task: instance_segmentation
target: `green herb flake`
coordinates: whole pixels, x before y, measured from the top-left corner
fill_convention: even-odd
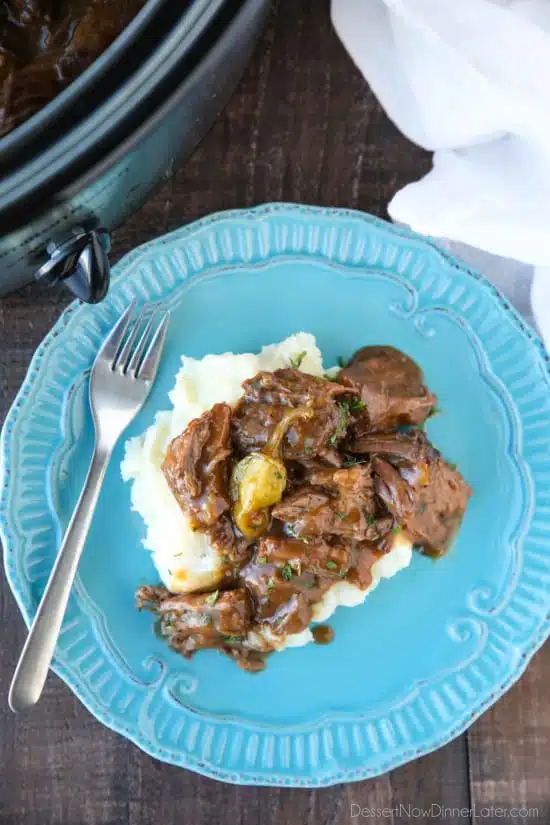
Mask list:
[[[299,369],[304,359],[307,355],[307,351],[305,350],[297,353],[290,357],[289,361],[290,367],[295,369]]]
[[[242,642],[243,638],[242,636],[234,635],[224,635],[224,641],[228,643],[238,643]]]
[[[230,558],[225,554],[223,554],[221,558],[221,561],[223,565],[226,565],[230,563]]]
[[[433,406],[430,410],[427,417],[430,418],[434,416],[439,414],[441,412],[439,408],[437,406]]]
[[[219,594],[219,590],[216,590],[208,595],[204,600],[204,602],[207,606],[212,607],[215,605]]]
[[[360,459],[355,457],[347,456],[343,461],[343,468],[350,468],[355,466],[364,464],[368,463],[368,459]]]
[[[275,587],[275,581],[273,577],[270,577],[266,582],[266,586],[269,591]]]
[[[267,557],[264,555],[258,557],[257,562],[258,564],[262,564],[263,565],[267,563]]]
[[[453,470],[456,471],[457,469],[457,464],[453,462],[448,462],[448,466]]]
[[[368,515],[367,519],[368,523],[370,526],[374,526],[376,524],[376,520],[374,516],[375,515]]]
[[[311,455],[312,451],[312,447],[308,446],[306,446],[304,450],[304,451],[306,455]]]
[[[392,533],[397,534],[403,531],[401,530],[403,529],[401,525],[397,525],[392,528]]]
[[[297,536],[296,526],[292,524],[288,523],[285,526],[285,531],[287,535],[291,537],[296,538]]]
[[[337,569],[337,565],[333,560],[329,560],[326,565],[326,568],[330,570],[334,570]]]
[[[344,356],[338,356],[337,359],[337,363],[339,367],[343,369],[344,368],[347,366],[347,361],[342,357]]]
[[[335,515],[338,519],[344,519],[346,514],[341,512],[336,512]]]
[[[303,582],[302,581],[302,586],[308,589],[312,589],[312,588],[316,587],[316,582],[313,580],[307,580]]]
[[[281,475],[283,474],[278,471],[275,472],[275,476],[278,480],[282,480],[283,476]]]
[[[338,423],[336,429],[329,439],[328,442],[330,446],[335,446],[339,437],[345,436],[349,423],[349,418],[352,412],[360,411],[365,406],[363,402],[356,398],[337,401],[339,417]]]
[[[281,577],[286,581],[290,581],[293,575],[293,571],[291,566],[290,563],[286,563],[282,569],[281,570]]]
[[[418,515],[422,515],[426,511],[427,507],[426,503],[420,503],[417,508],[417,513]]]
[[[356,397],[351,397],[353,398],[338,401],[340,408],[347,413],[353,413],[362,411],[366,407],[365,403]]]

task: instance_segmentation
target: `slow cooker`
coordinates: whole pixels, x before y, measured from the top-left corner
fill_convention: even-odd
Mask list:
[[[0,143],[0,296],[37,278],[52,284],[63,282],[83,301],[96,302],[106,296],[109,280],[109,232],[143,204],[154,187],[168,177],[203,136],[230,97],[258,39],[271,4],[269,0],[195,0],[175,17],[173,4],[150,0],[151,7],[105,54],[66,91]],[[154,27],[163,27],[156,41],[149,39]]]

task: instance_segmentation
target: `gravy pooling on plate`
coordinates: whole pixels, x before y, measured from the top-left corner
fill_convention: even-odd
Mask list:
[[[262,669],[266,653],[280,648],[281,640],[302,633],[315,618],[315,608],[334,585],[343,580],[366,592],[372,584],[374,566],[393,549],[398,534],[422,551],[438,557],[446,552],[461,522],[471,490],[458,471],[446,462],[420,429],[435,407],[437,399],[424,385],[421,369],[406,355],[391,347],[372,346],[360,349],[333,379],[300,371],[301,352],[291,359],[288,367],[259,372],[242,383],[243,396],[234,404],[217,403],[193,421],[169,445],[161,468],[171,491],[195,531],[205,534],[222,561],[220,575],[208,593],[173,594],[165,587],[141,587],[137,593],[138,606],[151,608],[159,617],[161,631],[173,648],[188,657],[201,648],[219,648],[248,670]],[[329,642],[332,633],[318,629],[313,634],[317,642]]]

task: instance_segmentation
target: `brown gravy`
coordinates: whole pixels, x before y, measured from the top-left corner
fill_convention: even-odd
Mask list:
[[[312,628],[312,633],[315,643],[321,645],[325,645],[329,644],[334,640],[335,634],[333,628],[328,625],[318,625]]]

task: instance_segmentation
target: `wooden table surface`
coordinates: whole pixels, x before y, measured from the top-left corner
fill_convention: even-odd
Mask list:
[[[313,791],[228,786],[155,761],[95,721],[56,676],[50,676],[41,704],[30,714],[15,719],[7,708],[7,689],[24,637],[23,624],[3,577],[0,590],[0,825],[216,825],[220,823],[254,825],[342,825],[353,822],[401,823],[435,821],[450,823],[550,823],[550,645],[543,646],[518,684],[464,734],[437,752],[374,780]],[[387,202],[398,188],[428,171],[430,156],[405,140],[387,119],[331,29],[327,0],[281,0],[244,78],[224,114],[183,168],[114,236],[114,259],[138,244],[213,211],[277,200],[355,207],[384,217]],[[22,381],[34,349],[68,302],[66,295],[32,286],[0,301],[0,422]],[[358,807],[374,809],[356,817]]]

